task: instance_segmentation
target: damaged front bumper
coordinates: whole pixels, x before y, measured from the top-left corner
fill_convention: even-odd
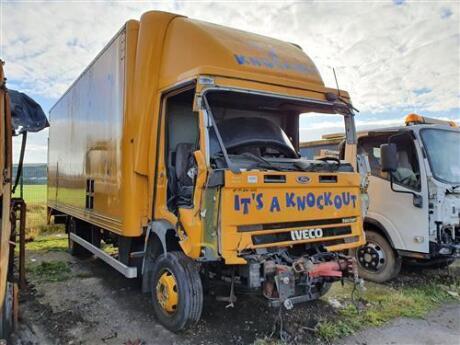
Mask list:
[[[302,257],[293,261],[291,265],[283,264],[278,264],[269,261],[265,262],[263,267],[264,273],[263,294],[268,300],[270,306],[277,307],[283,305],[288,309],[292,308],[294,304],[305,302],[317,299],[327,292],[332,282],[346,278],[350,278],[356,283],[360,282],[357,271],[357,267],[355,259],[348,256],[332,253],[321,253],[313,256]]]
[[[437,242],[430,242],[430,252],[431,256],[440,258],[444,257],[445,258],[456,259],[460,258],[460,225],[453,226],[451,225],[444,225],[441,223],[437,223]]]

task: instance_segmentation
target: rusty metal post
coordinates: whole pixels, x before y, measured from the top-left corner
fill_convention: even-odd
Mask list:
[[[25,240],[26,218],[26,204],[23,199],[21,204],[20,225],[20,231],[19,235],[20,239],[19,243],[20,247],[19,280],[20,287],[21,289],[25,288],[26,283],[25,278]]]
[[[26,284],[25,277],[25,240],[26,218],[26,205],[25,201],[21,198],[12,198],[12,224],[14,228],[12,232],[14,235],[14,242],[16,242],[17,232],[17,223],[18,217],[17,213],[19,212],[19,285],[20,289],[24,289]]]

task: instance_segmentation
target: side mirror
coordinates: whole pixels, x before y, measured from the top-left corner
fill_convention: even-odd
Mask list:
[[[388,144],[382,144],[380,147],[381,171],[382,170],[383,172],[387,172],[391,173],[397,170],[397,149],[395,144],[394,143],[390,143]]]

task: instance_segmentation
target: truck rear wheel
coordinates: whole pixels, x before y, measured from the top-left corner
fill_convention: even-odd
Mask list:
[[[354,254],[357,260],[359,273],[360,277],[370,281],[381,283],[392,279],[398,275],[400,271],[402,262],[401,258],[397,255],[387,240],[380,234],[371,230],[366,230],[366,236],[367,242],[364,246],[354,250]]]
[[[197,266],[193,261],[180,252],[170,252],[165,255],[160,255],[153,264],[151,285],[152,287],[152,298],[154,311],[160,323],[171,331],[176,332],[183,330],[195,323],[200,319],[203,305],[203,289],[201,280]]]

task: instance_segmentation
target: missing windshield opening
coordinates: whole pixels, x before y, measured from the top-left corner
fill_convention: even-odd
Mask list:
[[[334,159],[325,161],[308,162],[299,157],[298,149],[299,145],[299,119],[301,114],[337,114],[334,104],[307,99],[291,99],[274,95],[261,94],[226,90],[208,90],[203,98],[210,119],[209,134],[209,154],[211,167],[215,169],[229,169],[235,173],[254,170],[263,171],[291,171],[334,172],[342,169],[340,161]],[[268,179],[265,183],[285,183],[278,177]],[[311,115],[313,120],[317,115]]]

